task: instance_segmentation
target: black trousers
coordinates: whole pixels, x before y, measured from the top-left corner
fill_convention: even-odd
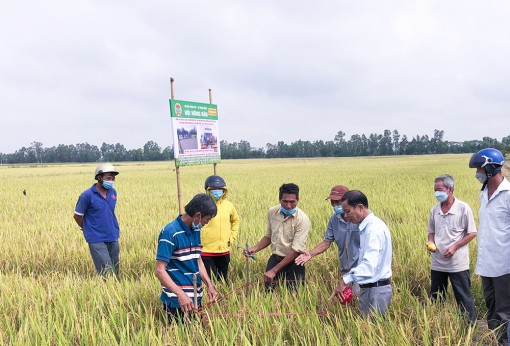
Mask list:
[[[470,277],[470,271],[468,270],[453,273],[431,270],[431,290],[430,294],[433,300],[438,300],[443,303],[446,296],[448,281],[449,278],[454,294],[456,302],[461,310],[467,312],[470,323],[476,321],[476,315],[473,298],[470,289],[471,284]]]
[[[490,329],[495,329],[499,327],[497,335],[498,335],[498,341],[502,344],[506,345],[508,342],[508,337],[507,330],[510,317],[510,274],[497,277],[481,277],[485,303],[488,310],[487,315],[487,324]]]
[[[230,260],[230,254],[226,255],[218,256],[202,256],[202,260],[208,274],[210,278],[212,278],[211,273],[212,272],[216,280],[227,280],[228,268]]]
[[[303,266],[296,265],[293,260],[291,263],[279,270],[275,278],[275,281],[280,280],[285,280],[288,288],[291,289],[295,289],[298,283],[303,283],[305,279],[305,267]],[[275,255],[271,255],[269,259],[266,268],[266,272],[273,268],[285,258],[280,256]],[[270,284],[266,284],[266,288],[270,290],[274,289],[276,285],[276,281]]]

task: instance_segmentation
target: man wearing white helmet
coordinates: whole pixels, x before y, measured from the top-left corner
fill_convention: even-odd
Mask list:
[[[507,345],[508,341],[507,329],[510,318],[510,194],[510,182],[502,175],[501,171],[504,164],[504,157],[499,150],[492,148],[486,148],[472,155],[469,164],[469,168],[476,168],[476,178],[483,184],[480,196],[480,204],[478,238],[478,253],[475,273],[481,276],[484,297],[487,308],[487,322],[490,329],[498,328],[498,341],[503,345]]]
[[[112,274],[119,275],[119,246],[118,242],[119,234],[119,227],[117,219],[114,213],[117,199],[117,194],[113,186],[116,177],[119,173],[111,163],[104,163],[97,166],[95,173],[95,179],[97,182],[81,194],[76,205],[74,216],[75,221],[82,230],[86,241],[89,245],[90,251],[97,273],[104,276]]]

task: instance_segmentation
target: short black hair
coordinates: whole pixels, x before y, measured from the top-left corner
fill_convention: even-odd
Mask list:
[[[299,199],[299,186],[293,183],[286,183],[288,184],[283,184],[279,189],[279,198],[281,201],[283,194],[295,194],[297,199]]]
[[[215,217],[217,213],[217,208],[215,203],[211,197],[207,194],[197,194],[184,208],[187,215],[194,216],[199,211],[202,217],[208,216]]]
[[[347,201],[348,205],[349,205],[353,207],[357,206],[359,204],[363,205],[366,208],[368,208],[368,200],[366,196],[361,191],[357,190],[350,190],[344,194],[340,201],[342,202]]]

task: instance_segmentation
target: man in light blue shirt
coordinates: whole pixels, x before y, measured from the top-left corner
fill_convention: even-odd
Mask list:
[[[384,316],[391,301],[392,295],[391,277],[392,245],[390,232],[386,224],[369,210],[367,197],[361,191],[351,190],[344,194],[340,201],[343,209],[346,221],[359,225],[360,237],[360,244],[358,265],[340,279],[340,283],[333,293],[340,301],[344,300],[344,289],[355,281],[360,287],[359,299],[360,303],[360,312],[362,316],[368,316],[375,312]]]
[[[358,226],[347,222],[344,219],[343,212],[340,201],[344,194],[349,190],[346,186],[336,185],[331,190],[329,196],[325,199],[330,201],[333,210],[333,214],[330,218],[325,233],[324,240],[313,249],[309,251],[302,250],[300,256],[294,261],[299,265],[303,265],[311,259],[327,250],[334,241],[337,245],[340,264],[340,271],[342,275],[348,273],[352,267],[356,267],[358,260],[359,244],[359,231]]]
[[[469,168],[476,168],[476,178],[483,184],[480,196],[480,203],[478,237],[478,253],[475,273],[481,276],[484,298],[487,308],[487,324],[490,329],[497,329],[498,340],[501,345],[508,345],[508,339],[507,330],[510,318],[510,182],[502,175],[501,171],[504,164],[504,157],[499,150],[492,148],[486,148],[472,155],[469,164]]]

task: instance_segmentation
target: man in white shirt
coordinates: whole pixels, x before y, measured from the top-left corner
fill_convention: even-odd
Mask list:
[[[386,224],[369,210],[367,197],[360,191],[352,190],[345,193],[340,201],[346,221],[359,225],[360,237],[360,244],[358,264],[342,277],[333,294],[342,302],[344,301],[344,289],[356,281],[360,287],[359,299],[361,316],[368,316],[375,312],[384,316],[392,298],[391,274],[392,248],[391,234]]]
[[[498,328],[498,341],[503,345],[508,345],[507,329],[510,318],[510,182],[502,175],[501,170],[504,165],[504,158],[501,152],[493,148],[486,148],[472,155],[469,164],[469,168],[476,168],[476,178],[483,184],[480,196],[480,204],[478,238],[478,253],[475,273],[481,276],[485,302],[488,310],[487,315],[487,322],[490,329]]]
[[[425,247],[432,253],[431,264],[431,289],[430,293],[433,300],[439,299],[442,303],[445,299],[449,279],[458,305],[462,310],[466,311],[471,323],[476,322],[476,315],[473,298],[470,290],[471,284],[469,266],[469,249],[467,244],[476,237],[476,226],[471,208],[465,203],[456,198],[453,193],[455,182],[452,176],[445,174],[437,177],[434,183],[435,196],[439,203],[431,208],[428,226],[428,241]]]

